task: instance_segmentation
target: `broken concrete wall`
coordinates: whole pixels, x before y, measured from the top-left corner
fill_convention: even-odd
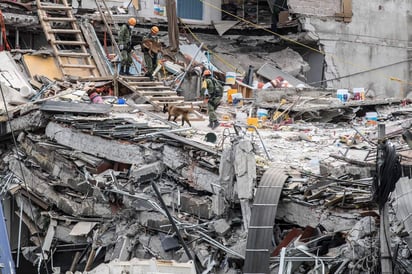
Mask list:
[[[350,22],[337,22],[335,16],[325,20],[326,15],[333,16],[332,8],[325,14],[320,11],[324,9],[324,1],[302,1],[294,0],[288,2],[292,11],[308,16],[303,20],[303,29],[314,32],[318,36],[322,51],[326,53],[325,62],[326,62],[325,75],[328,87],[345,88],[363,87],[373,93],[381,97],[390,96],[401,96],[406,87],[406,83],[410,82],[408,68],[408,53],[407,49],[410,42],[410,36],[408,32],[408,12],[412,7],[412,2],[403,0],[393,1],[382,0],[371,2],[356,0],[352,1],[352,7],[353,15]],[[342,1],[325,1],[329,7]],[[311,2],[313,7],[320,7],[315,10],[306,8]],[[391,77],[399,79],[403,82],[391,81]]]
[[[289,12],[296,13],[308,15],[312,15],[322,17],[334,16],[336,13],[341,11],[341,0],[325,0],[321,1],[315,0],[288,0]]]

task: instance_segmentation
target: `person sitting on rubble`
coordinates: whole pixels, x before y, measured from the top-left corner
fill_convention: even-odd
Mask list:
[[[131,54],[132,48],[132,30],[134,26],[135,26],[137,22],[135,18],[131,17],[130,19],[129,17],[127,24],[123,24],[119,32],[118,40],[119,48],[121,52],[121,65],[120,74],[123,75],[130,75],[130,67],[132,63],[132,58]]]
[[[157,65],[158,52],[160,51],[159,44],[160,44],[157,35],[159,31],[159,29],[157,26],[153,26],[150,31],[147,35],[143,37],[142,44],[142,51],[144,55],[144,60],[147,71],[145,75],[146,76],[150,77],[151,80],[153,80],[153,73]]]
[[[201,92],[201,96],[208,98],[208,106],[209,122],[208,127],[214,129],[219,126],[219,122],[217,118],[216,111],[217,107],[219,106],[222,98],[223,92],[223,88],[221,84],[215,79],[213,77],[210,70],[206,69],[203,73],[203,78],[204,76],[206,82],[205,87],[202,87]]]
[[[284,80],[284,78],[280,76],[279,76],[274,79],[270,81],[263,85],[262,89],[275,88],[283,88],[292,87],[292,85],[290,85],[288,81]]]

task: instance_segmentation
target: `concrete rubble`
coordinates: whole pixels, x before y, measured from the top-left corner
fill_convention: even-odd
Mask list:
[[[271,274],[288,264],[295,271],[313,271],[317,261],[334,273],[374,268],[379,269],[378,229],[379,217],[378,210],[372,200],[372,183],[374,176],[377,144],[376,125],[371,125],[360,114],[363,108],[373,107],[379,112],[381,121],[386,122],[389,139],[399,147],[405,147],[405,141],[400,137],[402,126],[410,127],[409,105],[402,105],[395,101],[368,100],[345,105],[335,101],[330,92],[310,91],[284,93],[288,102],[315,93],[319,99],[302,100],[313,102],[314,106],[304,105],[308,110],[330,111],[335,104],[337,114],[352,109],[353,115],[348,118],[341,115],[335,116],[335,123],[304,119],[304,109],[291,108],[287,119],[265,120],[256,132],[247,130],[247,125],[236,116],[222,123],[215,133],[219,139],[215,143],[205,142],[205,121],[193,122],[194,126],[178,133],[170,133],[173,129],[162,116],[154,118],[143,112],[118,110],[115,105],[110,105],[109,112],[84,113],[82,104],[88,104],[88,98],[81,97],[63,113],[48,108],[48,102],[65,102],[59,93],[66,94],[63,89],[53,97],[23,104],[14,108],[9,122],[3,121],[2,168],[2,193],[7,200],[16,205],[16,215],[21,217],[26,227],[23,231],[28,240],[21,248],[21,254],[36,266],[43,255],[47,262],[56,255],[55,261],[64,254],[66,246],[72,246],[73,261],[60,265],[61,271],[91,271],[100,264],[115,261],[127,261],[132,258],[172,260],[183,263],[192,257],[197,268],[212,271],[242,270],[247,249],[246,242],[256,190],[263,175],[275,167],[288,178],[284,183],[273,224],[273,240],[269,241]],[[394,247],[399,245],[400,256],[407,261],[409,237],[406,212],[390,216],[399,219],[391,232]],[[279,110],[288,109],[287,103],[278,108],[276,96],[269,100],[262,90],[256,103],[237,106],[226,104],[221,106],[220,113],[239,113],[271,104]],[[157,185],[164,201],[191,253],[185,253],[152,187],[152,182]],[[65,90],[77,90],[83,87],[70,84]],[[404,269],[410,267],[404,260],[398,260]],[[401,206],[401,200],[395,200],[394,206]],[[287,259],[304,256],[305,260]],[[38,252],[40,245],[44,254]],[[14,129],[11,135],[9,124]],[[14,222],[13,231],[18,228]]]
[[[393,273],[412,273],[412,236],[410,182],[412,151],[412,103],[407,99],[375,97],[372,93],[361,99],[352,94],[345,100],[336,97],[337,90],[304,86],[262,89],[237,77],[234,86],[243,90],[241,100],[232,100],[227,89],[217,112],[220,124],[213,132],[208,126],[205,105],[191,89],[200,85],[200,70],[207,60],[195,55],[197,48],[185,40],[187,48],[166,65],[154,81],[143,75],[85,77],[76,75],[57,77],[30,74],[37,66],[25,62],[21,52],[0,52],[2,62],[0,120],[0,189],[12,255],[21,273],[232,273],[383,273],[389,259]],[[270,75],[279,70],[296,83],[304,83],[308,65],[297,52],[288,48],[269,55],[273,66],[246,59],[240,60],[258,68],[256,78],[268,81]],[[170,121],[158,108],[168,100],[185,107],[191,104],[191,127]],[[216,74],[222,81],[226,71],[215,62]],[[94,102],[90,91],[99,93],[101,101]],[[106,63],[108,71],[116,69],[115,65]],[[182,86],[178,84],[185,76],[189,78]],[[246,44],[240,35],[237,41]]]

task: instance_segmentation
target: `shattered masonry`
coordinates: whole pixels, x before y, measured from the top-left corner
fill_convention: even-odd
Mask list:
[[[382,19],[376,26],[384,24],[393,7],[384,1],[368,5],[359,0],[343,1],[326,0],[320,8],[317,1],[275,1],[271,8],[266,1],[248,1],[243,5],[230,1],[221,1],[223,11],[241,14],[250,21],[234,21],[230,15],[200,1],[190,10],[183,10],[187,5],[177,5],[177,13],[195,16],[196,8],[204,10],[202,20],[173,16],[172,1],[133,2],[127,9],[118,3],[95,1],[16,3],[1,2],[0,24],[7,30],[1,40],[0,102],[0,188],[4,223],[0,223],[1,246],[7,256],[0,256],[0,266],[13,273],[69,273],[288,273],[411,273],[412,225],[410,219],[410,186],[412,137],[411,102],[408,98],[408,62],[395,60],[404,56],[403,43],[409,44],[407,33],[395,33],[390,41],[385,38],[392,28],[382,28],[382,39],[373,31],[357,38],[347,38],[344,34],[355,33],[376,16]],[[209,68],[216,79],[225,85],[223,97],[217,111],[219,125],[215,130],[208,127],[208,106],[202,95],[202,71]],[[117,43],[118,27],[132,16],[139,22],[132,32],[131,48],[133,63],[127,76],[119,67],[121,51]],[[158,47],[162,57],[152,76],[147,73],[143,53],[142,38],[154,24],[160,28]],[[362,72],[338,61],[349,55],[371,68]],[[181,124],[182,117],[168,119],[169,106],[177,106],[190,120],[191,126]],[[380,56],[395,56],[393,64],[386,64],[364,52],[373,52]],[[295,41],[317,48],[313,51],[298,47]],[[411,5],[399,0],[398,8],[408,10]],[[376,77],[376,70],[382,74],[393,73],[390,77]],[[398,17],[400,27],[406,25],[403,15]],[[272,15],[278,15],[275,27]]]

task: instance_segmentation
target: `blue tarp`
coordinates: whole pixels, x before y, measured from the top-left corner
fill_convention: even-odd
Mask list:
[[[1,205],[0,208],[0,260],[1,268],[0,266],[1,273],[6,273],[15,274],[15,267],[11,252],[9,240],[6,226],[5,219],[3,212],[3,205]]]

